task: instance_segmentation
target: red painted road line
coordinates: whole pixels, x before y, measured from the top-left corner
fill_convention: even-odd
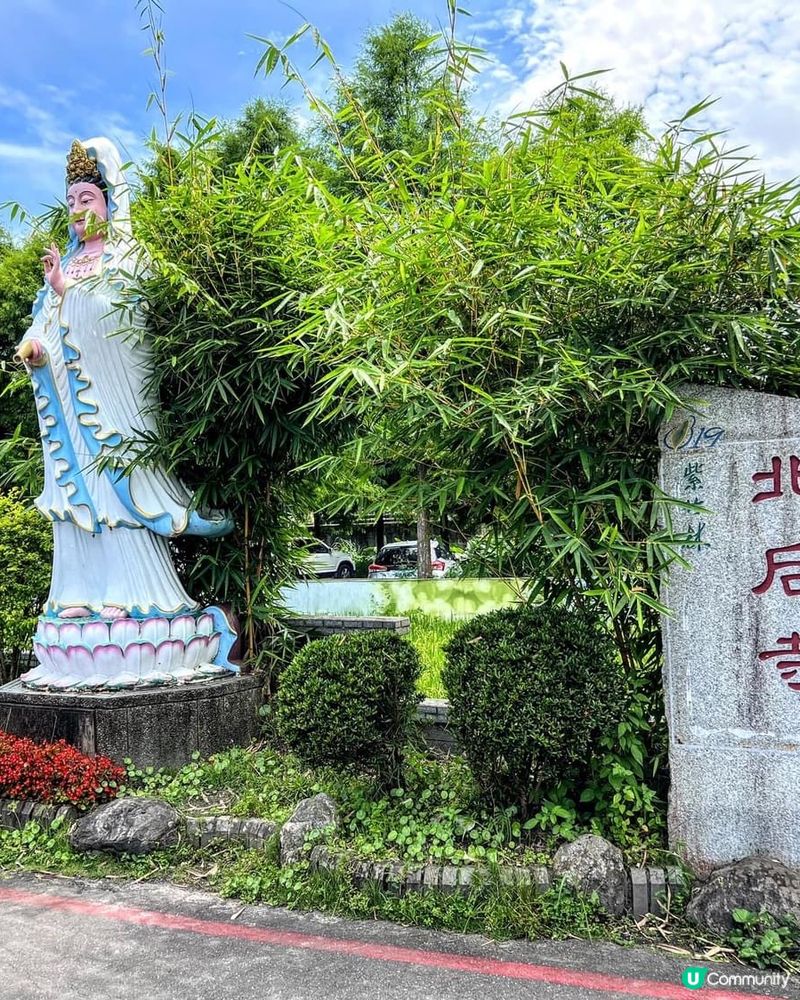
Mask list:
[[[0,887],[0,902],[67,912],[89,917],[223,938],[231,938],[263,944],[353,956],[375,961],[394,962],[511,979],[535,981],[571,987],[621,993],[660,1000],[686,1000],[690,992],[682,986],[663,981],[637,979],[552,966],[505,961],[379,944],[350,939],[330,939],[322,936],[193,918],[181,915]],[[775,1000],[762,995],[713,988],[710,992],[712,1000]]]

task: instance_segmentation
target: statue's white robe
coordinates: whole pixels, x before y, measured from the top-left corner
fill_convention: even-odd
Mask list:
[[[43,443],[45,474],[44,489],[35,504],[54,524],[54,565],[46,612],[53,614],[69,606],[84,606],[95,612],[110,604],[140,615],[160,611],[168,614],[197,607],[181,585],[170,556],[167,538],[186,531],[191,496],[178,480],[158,469],[128,466],[133,456],[124,450],[123,441],[154,431],[146,385],[151,363],[143,334],[141,304],[127,292],[122,270],[108,252],[98,275],[69,280],[62,298],[50,289],[45,293],[26,339],[39,339],[46,353],[45,365],[31,370]]]

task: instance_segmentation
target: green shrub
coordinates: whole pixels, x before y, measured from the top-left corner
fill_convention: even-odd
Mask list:
[[[597,748],[600,738],[618,723],[623,705],[624,678],[613,643],[592,612],[549,605],[501,610],[475,617],[461,626],[445,648],[443,680],[451,705],[450,720],[481,790],[498,805],[517,805],[523,818],[528,816],[539,790],[563,776],[566,770],[587,758]]]
[[[50,525],[39,512],[21,501],[15,492],[0,496],[0,680],[4,683],[16,678],[25,664],[21,655],[30,649],[37,618],[46,599],[49,584],[52,546]]]
[[[403,749],[410,735],[414,720],[414,710],[419,698],[414,688],[420,671],[419,657],[411,645],[392,632],[379,631],[332,636],[308,643],[295,657],[281,676],[276,701],[276,723],[278,734],[301,759],[312,765],[333,764],[356,767],[374,767],[387,784],[398,780],[402,771]]]

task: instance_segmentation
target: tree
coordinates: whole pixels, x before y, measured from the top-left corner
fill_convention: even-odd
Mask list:
[[[5,231],[0,228],[0,365],[5,375],[5,383],[0,400],[0,438],[7,438],[20,424],[26,434],[36,434],[35,409],[28,384],[24,384],[20,390],[9,389],[13,376],[20,369],[12,363],[12,356],[15,348],[22,338],[30,322],[31,308],[36,295],[43,282],[40,258],[45,240],[35,235],[19,246],[13,244]]]
[[[354,99],[370,117],[370,126],[383,151],[399,150],[412,151],[426,145],[438,111],[433,93],[440,73],[437,69],[438,58],[430,42],[437,37],[430,24],[409,13],[403,13],[395,16],[388,24],[366,33],[352,76],[339,85],[337,99],[340,112],[352,111]],[[347,117],[345,113],[344,135],[348,136]]]
[[[32,304],[43,282],[40,257],[51,233],[50,226],[36,230],[21,244],[14,244],[4,231],[0,229],[0,489],[13,487],[29,498],[41,489],[42,465],[36,412],[28,377],[12,357],[30,322]]]
[[[407,460],[392,491],[398,504],[418,496],[433,511],[460,501],[482,510],[514,554],[514,569],[531,579],[532,593],[567,602],[601,598],[625,666],[656,662],[660,580],[686,540],[671,531],[671,504],[656,488],[658,426],[681,401],[680,384],[696,381],[795,393],[800,369],[794,287],[798,279],[797,185],[765,183],[737,153],[727,154],[692,125],[701,105],[657,138],[644,133],[638,113],[625,114],[567,78],[539,107],[507,124],[504,146],[471,142],[456,114],[444,117],[450,131],[414,157],[397,157],[352,109],[362,134],[347,136],[357,171],[362,158],[374,180],[346,210],[332,199],[327,227],[356,233],[364,254],[342,253],[333,239],[318,260],[318,289],[297,303],[304,320],[302,345],[285,342],[280,351],[311,351],[329,371],[308,410],[311,420],[356,416],[362,427],[382,430],[375,448],[401,448]],[[447,47],[457,71],[463,50],[453,41]],[[435,99],[445,107],[453,89],[442,85]]]
[[[242,619],[246,652],[252,656],[271,626],[275,591],[290,578],[298,556],[292,540],[310,512],[309,478],[294,470],[344,438],[349,422],[306,422],[304,410],[314,383],[325,376],[312,355],[282,363],[273,352],[283,337],[298,332],[295,296],[313,293],[318,245],[307,224],[326,210],[307,198],[309,176],[293,157],[254,159],[245,170],[220,173],[215,132],[201,126],[171,148],[175,182],[162,174],[158,186],[143,188],[135,205],[137,233],[150,254],[151,276],[146,288],[156,365],[154,388],[162,400],[160,433],[142,442],[141,463],[152,461],[177,473],[194,492],[201,507],[230,511],[237,525],[235,533],[218,541],[180,540],[180,561],[192,594],[230,603]]]
[[[284,150],[298,143],[299,137],[296,125],[289,110],[284,105],[258,98],[246,104],[237,120],[222,129],[218,142],[220,159],[224,168],[229,169],[254,158],[270,158],[280,154]]]

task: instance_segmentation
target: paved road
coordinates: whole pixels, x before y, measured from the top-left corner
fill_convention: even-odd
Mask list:
[[[203,893],[162,884],[136,884],[17,875],[0,880],[0,999],[5,1000],[275,1000],[529,1000],[577,1000],[581,998],[627,1000],[632,996],[678,1000],[693,995],[679,984],[684,962],[643,949],[625,949],[606,943],[566,942],[518,942],[498,944],[480,937],[422,931],[380,922],[352,922],[317,914],[302,914],[261,906],[246,906]],[[758,995],[800,997],[800,992],[790,987],[746,992],[706,987],[709,1000]],[[742,967],[713,967],[741,974]]]

